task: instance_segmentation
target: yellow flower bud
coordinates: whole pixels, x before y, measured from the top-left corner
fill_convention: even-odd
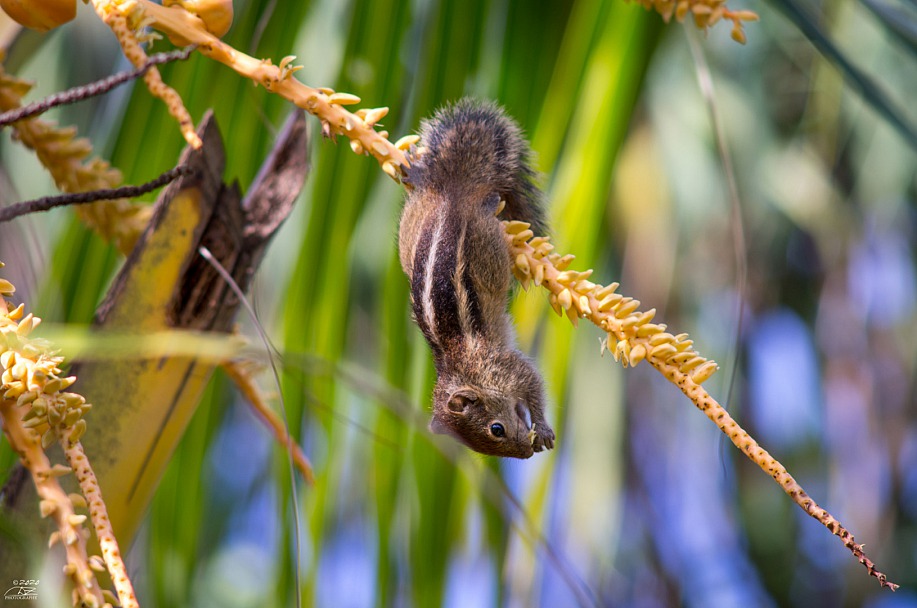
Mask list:
[[[680,371],[687,373],[691,371],[702,364],[706,363],[708,361],[701,356],[697,355],[680,364]]]
[[[580,312],[585,316],[593,314],[589,305],[589,298],[585,295],[581,295],[577,302]]]
[[[397,181],[399,178],[400,173],[394,162],[389,161],[385,161],[382,165],[383,171],[389,176]]]
[[[516,220],[505,223],[505,232],[510,235],[515,235],[527,230],[530,226],[530,224],[525,222],[517,221]]]
[[[555,267],[560,271],[564,270],[573,262],[574,258],[573,254],[568,254],[558,258],[554,263]]]
[[[637,344],[631,349],[629,357],[630,362],[631,366],[635,366],[641,362],[645,358],[647,353],[646,348],[643,344]]]
[[[558,316],[562,316],[563,312],[563,309],[559,302],[557,296],[552,293],[549,296],[549,302],[552,308]]]
[[[633,312],[638,308],[640,304],[640,300],[631,300],[627,302],[622,302],[615,312],[615,316],[620,319],[622,319],[629,315]]]
[[[179,6],[200,18],[208,32],[219,38],[225,35],[229,30],[233,20],[233,6],[231,0],[165,0],[162,5],[169,6]]]
[[[334,93],[329,96],[329,103],[337,105],[351,105],[360,103],[361,98],[355,95],[348,93]]]
[[[718,365],[713,361],[708,361],[693,371],[690,378],[697,384],[701,384],[707,380],[712,374],[718,370]]]
[[[558,303],[564,310],[569,309],[572,305],[572,295],[569,289],[563,289],[558,296]]]
[[[15,21],[26,27],[40,31],[46,32],[75,18],[76,10],[76,0],[0,0],[0,7]]]
[[[411,146],[415,145],[421,138],[417,135],[406,135],[395,142],[395,147],[399,149],[404,151],[409,150]]]
[[[87,509],[88,505],[85,498],[82,494],[74,493],[69,493],[68,497],[75,508]]]
[[[380,120],[387,115],[389,111],[389,107],[381,107],[368,110],[364,119],[364,122],[368,125],[375,125]]]
[[[535,268],[534,275],[534,282],[536,286],[540,286],[544,280],[544,272],[545,266],[542,264],[537,264]]]
[[[672,344],[665,343],[658,346],[654,347],[650,350],[650,356],[659,359],[666,360],[677,352],[675,348]]]
[[[42,518],[45,518],[51,515],[56,511],[58,507],[57,503],[50,499],[40,500],[40,513]]]
[[[525,230],[513,236],[513,244],[519,244],[523,242],[526,242],[535,235],[531,230]]]
[[[598,308],[602,312],[606,312],[615,307],[623,298],[620,294],[611,293],[601,301]]]

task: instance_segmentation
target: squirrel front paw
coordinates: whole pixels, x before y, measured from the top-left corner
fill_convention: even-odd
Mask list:
[[[553,449],[554,445],[555,433],[547,423],[542,422],[538,422],[533,425],[533,428],[535,435],[532,445],[534,451],[539,452],[545,449]]]

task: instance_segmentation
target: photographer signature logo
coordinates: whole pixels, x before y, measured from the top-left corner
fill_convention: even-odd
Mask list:
[[[4,595],[4,600],[38,600],[38,593],[37,588],[40,580],[35,579],[24,579],[22,580],[12,580],[13,586],[8,589]]]

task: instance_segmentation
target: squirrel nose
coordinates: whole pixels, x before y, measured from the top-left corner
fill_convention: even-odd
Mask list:
[[[524,424],[526,429],[532,429],[531,417],[529,409],[521,402],[517,402],[515,408],[517,415],[522,421]]]

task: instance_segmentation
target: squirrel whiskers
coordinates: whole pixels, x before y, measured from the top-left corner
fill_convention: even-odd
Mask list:
[[[426,150],[409,168],[405,179],[410,185],[399,228],[400,263],[410,280],[413,316],[432,350],[437,374],[430,428],[435,432],[451,434],[479,453],[528,459],[535,451],[553,448],[554,434],[544,417],[545,400],[543,382],[532,362],[516,348],[510,319],[506,311],[513,264],[496,214],[503,201],[502,217],[532,223],[533,229],[544,232],[545,224],[540,192],[533,182],[535,174],[530,165],[530,150],[518,126],[495,104],[465,98],[445,108],[421,125],[421,138]]]

